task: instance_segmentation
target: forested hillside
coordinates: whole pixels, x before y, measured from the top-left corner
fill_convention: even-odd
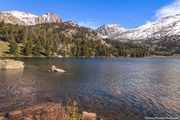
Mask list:
[[[2,21],[0,24],[0,39],[2,48],[0,49],[1,56],[5,55],[6,56],[35,56],[40,57],[38,56],[56,57],[60,56],[71,57],[96,57],[100,56],[131,57],[143,57],[155,54],[156,55],[171,55],[177,52],[173,50],[170,43],[166,44],[164,40],[158,45],[151,41],[150,43],[143,43],[123,42],[106,39],[101,38],[96,32],[89,28],[80,27],[80,26],[72,22],[56,23],[49,23],[30,26],[14,25],[10,24],[6,24]],[[169,51],[166,50],[168,47]],[[157,40],[152,40],[155,41]]]
[[[0,25],[0,40],[4,42],[8,42],[9,44],[9,54],[12,54],[18,56],[18,55],[33,56],[55,56],[59,55],[66,56],[71,56],[75,57],[84,56],[90,57],[88,56],[110,56],[113,48],[105,42],[102,38],[97,35],[97,33],[90,29],[80,27],[69,22],[65,23],[59,23],[44,24],[32,26],[24,26],[8,24],[1,22]]]

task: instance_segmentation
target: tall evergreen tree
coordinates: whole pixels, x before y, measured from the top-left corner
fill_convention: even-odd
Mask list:
[[[31,40],[27,40],[24,46],[24,51],[23,51],[25,56],[26,54],[28,56],[32,54],[33,44],[32,46],[32,41]]]
[[[46,56],[49,56],[51,53],[51,43],[50,39],[47,39],[46,42],[45,48],[45,52]]]
[[[52,52],[53,56],[55,54],[57,54],[58,50],[58,45],[57,40],[53,39],[52,48]]]
[[[14,36],[11,35],[9,42],[10,40],[10,46],[9,44],[10,49],[9,50],[10,54],[17,55],[19,54],[19,47],[16,41],[15,40]]]
[[[40,56],[42,50],[42,46],[40,40],[38,40],[35,42],[35,46],[33,48],[33,52],[36,56]]]

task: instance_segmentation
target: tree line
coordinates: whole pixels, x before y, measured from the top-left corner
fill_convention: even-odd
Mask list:
[[[149,45],[140,43],[123,42],[107,39],[106,39],[107,43],[111,44],[113,46],[114,50],[114,51],[113,55],[117,56],[128,57],[146,57],[151,55],[152,54],[151,47]]]

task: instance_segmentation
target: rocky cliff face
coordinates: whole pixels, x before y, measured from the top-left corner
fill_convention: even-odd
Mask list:
[[[43,15],[42,15],[36,18],[35,21],[36,24],[49,23],[59,23],[63,22],[62,19],[61,19],[54,13],[48,13]]]
[[[35,25],[45,23],[59,23],[63,22],[61,18],[60,18],[54,13],[49,13],[42,15],[40,15],[40,16],[25,12],[13,11],[7,11],[5,12],[0,12],[0,21],[4,21],[6,23],[14,24],[23,25],[27,25],[25,26],[31,25]]]

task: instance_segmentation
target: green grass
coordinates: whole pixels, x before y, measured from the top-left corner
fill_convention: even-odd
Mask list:
[[[9,44],[5,42],[0,41],[0,56],[2,56],[8,53],[5,53],[9,51]]]
[[[180,54],[175,54],[171,56],[164,56],[152,55],[146,58],[180,58]]]

